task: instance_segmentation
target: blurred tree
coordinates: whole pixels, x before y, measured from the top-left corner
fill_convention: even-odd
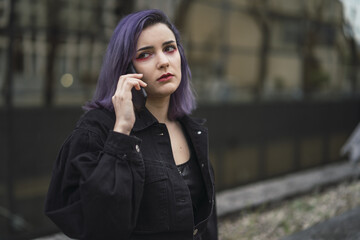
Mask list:
[[[191,4],[194,1],[188,0],[183,0],[182,2],[181,0],[176,10],[175,16],[174,23],[179,30],[181,31],[185,27],[185,23],[187,18],[187,15],[189,11]]]
[[[350,23],[346,20],[345,20],[344,24],[344,28],[347,34],[345,34],[348,46],[349,46],[349,51],[350,55],[347,59],[346,57],[346,62],[350,65],[348,77],[349,77],[351,86],[351,90],[353,94],[356,93],[357,85],[359,61],[359,51],[354,32]]]
[[[348,41],[349,46],[351,55],[350,62],[351,67],[350,70],[350,77],[352,93],[355,93],[357,90],[357,84],[359,68],[359,51],[357,45],[357,43],[354,37],[351,37]]]
[[[54,88],[54,66],[56,54],[56,50],[59,43],[59,33],[60,27],[58,17],[60,11],[59,6],[60,8],[59,1],[49,0],[46,1],[47,19],[47,25],[48,23],[46,34],[47,32],[48,47],[48,51],[47,55],[45,72],[44,97],[44,106],[50,106],[53,104]]]
[[[259,27],[261,35],[261,41],[259,51],[259,63],[257,79],[256,84],[254,90],[254,94],[255,100],[259,100],[263,91],[265,82],[267,76],[268,70],[268,57],[270,49],[271,43],[271,25],[269,4],[269,0],[249,0],[250,12]]]
[[[5,113],[4,115],[6,130],[1,133],[5,135],[7,140],[4,144],[3,161],[1,166],[4,171],[0,171],[1,180],[5,180],[3,187],[5,191],[5,198],[2,198],[1,204],[8,209],[8,212],[13,213],[15,208],[14,193],[14,177],[13,173],[15,168],[13,155],[14,151],[15,141],[13,135],[14,124],[13,103],[13,68],[15,64],[14,52],[15,46],[15,12],[15,8],[16,0],[12,0],[9,4],[5,10],[5,12],[8,11],[8,18],[7,25],[5,30],[8,35],[8,44],[6,54],[6,60],[5,79],[3,88],[5,104]],[[13,231],[14,230],[12,222],[7,219],[6,224],[9,231]]]
[[[1,93],[3,93],[5,105],[9,109],[12,105],[12,94],[13,88],[12,90],[13,82],[13,66],[15,63],[13,55],[14,55],[15,29],[15,23],[14,25],[15,19],[14,20],[15,16],[14,10],[16,1],[11,1],[8,7],[3,10],[4,14],[7,18],[4,22],[4,26],[3,30],[7,33],[8,41],[7,51],[6,52],[7,66],[5,69],[5,82],[4,80],[3,85],[1,88]]]
[[[302,88],[304,96],[307,97],[311,95],[315,91],[320,89],[328,80],[328,75],[322,70],[321,63],[317,57],[316,58],[315,50],[317,46],[320,42],[321,34],[324,34],[324,29],[322,28],[324,23],[324,12],[327,6],[325,0],[318,0],[314,1],[301,1],[302,6],[303,26],[303,38],[299,41],[300,45],[300,53],[302,56],[302,60],[303,82]]]
[[[98,38],[106,42],[109,40],[101,36],[107,36],[101,28],[107,24],[98,21],[103,20],[102,15],[109,14],[109,11],[103,7],[104,3],[103,1],[97,0],[97,8],[92,9],[98,17],[93,19],[93,23],[88,26],[93,26],[98,30],[94,32],[94,28],[90,29],[82,29],[81,26],[77,29],[69,29],[67,25],[63,23],[60,17],[62,7],[72,0],[63,1],[51,0],[46,0],[47,22],[47,44],[48,46],[47,53],[45,79],[43,98],[44,106],[49,106],[53,105],[54,99],[54,85],[56,76],[54,72],[57,55],[57,49],[61,43],[65,41],[67,35],[71,34],[77,36],[77,37],[84,36],[91,39]],[[135,2],[131,0],[122,0],[120,1],[114,1],[113,7],[110,14],[113,14],[118,21],[123,16],[133,11]],[[80,74],[80,82],[86,89],[96,81],[97,77],[88,72],[89,73]],[[74,17],[80,18],[82,14],[79,14]],[[77,11],[81,11],[81,8],[74,10]]]

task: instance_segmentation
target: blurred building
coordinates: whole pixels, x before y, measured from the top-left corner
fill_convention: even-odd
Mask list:
[[[1,26],[3,30],[6,30],[11,21],[12,27],[1,34],[1,58],[6,61],[7,50],[10,44],[7,36],[11,31],[13,35],[13,70],[12,89],[13,102],[15,106],[35,106],[68,104],[79,105],[91,97],[96,81],[97,75],[101,66],[102,56],[109,38],[121,15],[133,9],[132,1],[117,1],[113,0],[99,1],[55,1],[39,0],[31,1],[23,0],[11,1],[14,7],[14,16],[12,20],[9,15],[10,1],[4,0],[2,5],[4,14]],[[0,79],[0,83],[4,82],[6,64],[0,64],[4,71]]]
[[[350,73],[354,71],[351,67],[349,40],[343,33],[344,21],[341,2],[337,1],[259,0],[164,1],[121,1],[109,0],[103,1],[93,0],[55,1],[37,0],[33,1],[17,0],[13,2],[15,9],[12,31],[14,35],[13,46],[13,77],[12,81],[13,103],[17,106],[69,105],[80,105],[90,98],[94,90],[104,51],[114,28],[121,17],[133,10],[154,7],[162,8],[177,24],[181,31],[188,58],[192,68],[195,86],[201,102],[231,102],[273,99],[299,100],[307,97],[330,98],[352,94],[359,90],[351,88],[355,85]],[[7,28],[10,21],[9,11],[10,1],[2,0],[2,17],[0,21],[0,59],[6,64],[9,42]],[[4,88],[6,65],[1,63],[0,85]]]
[[[90,99],[94,91],[104,52],[113,30],[121,17],[135,10],[150,8],[159,8],[166,12],[180,30],[187,57],[192,70],[194,86],[197,92],[200,107],[197,113],[209,119],[211,149],[210,153],[217,175],[217,189],[223,189],[339,160],[338,152],[353,128],[360,119],[359,102],[359,48],[353,37],[344,31],[349,26],[344,19],[341,2],[336,0],[137,0],[0,0],[0,127],[0,239],[27,239],[57,230],[54,226],[42,213],[44,200],[57,151],[73,127],[81,112],[80,106]]]
[[[204,92],[210,92],[214,101],[225,100],[236,101],[260,99],[279,99],[297,100],[309,97],[321,98],[347,95],[352,93],[351,82],[347,77],[350,51],[343,29],[344,24],[342,6],[339,1],[323,1],[271,0],[267,1],[230,0],[226,1],[195,1],[189,8],[184,25],[184,33],[188,49],[188,55],[192,65],[200,97],[210,97]]]

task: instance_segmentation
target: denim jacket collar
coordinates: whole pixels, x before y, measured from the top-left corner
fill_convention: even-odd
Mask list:
[[[159,123],[158,121],[147,108],[145,108],[140,111],[135,112],[136,120],[132,129],[135,133],[136,132],[143,130],[155,124]],[[206,120],[207,119],[191,117],[187,115],[183,115],[185,116],[179,118],[178,120],[186,126],[190,127],[192,129],[198,129],[202,131],[206,131],[207,133],[207,128],[203,126],[205,124]]]
[[[142,110],[138,111],[135,112],[135,115],[136,119],[132,130],[135,132],[137,132],[147,128],[155,124],[159,123],[158,121],[151,113],[147,108],[143,108]]]

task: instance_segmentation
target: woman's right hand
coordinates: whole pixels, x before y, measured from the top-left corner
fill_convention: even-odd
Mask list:
[[[120,76],[115,93],[112,98],[112,102],[113,104],[116,117],[116,121],[114,127],[114,131],[129,135],[132,129],[135,122],[135,116],[133,104],[132,99],[132,93],[131,91],[134,86],[136,90],[140,90],[140,87],[145,87],[148,85],[142,80],[143,74],[139,74],[135,73],[136,74],[128,74]]]

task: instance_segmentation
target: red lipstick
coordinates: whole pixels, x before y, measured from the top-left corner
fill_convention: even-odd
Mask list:
[[[167,74],[163,74],[162,76],[157,79],[157,81],[162,82],[164,82],[170,80],[174,75],[170,73],[165,73]]]

